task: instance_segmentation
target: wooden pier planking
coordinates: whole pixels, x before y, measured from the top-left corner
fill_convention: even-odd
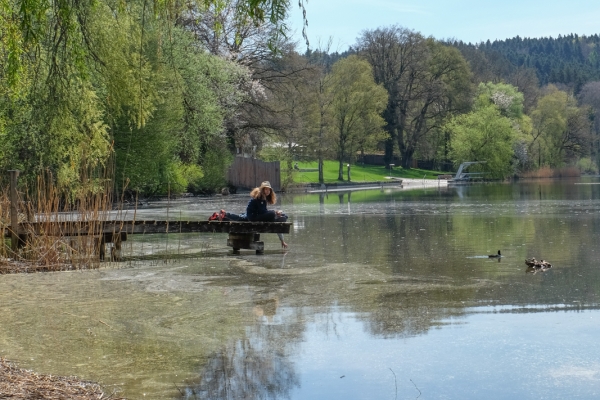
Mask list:
[[[264,252],[264,243],[260,241],[260,233],[289,233],[292,223],[288,222],[210,221],[177,221],[161,220],[81,221],[75,220],[73,221],[52,221],[19,223],[17,232],[23,245],[29,235],[62,236],[66,237],[75,236],[97,236],[99,240],[99,256],[102,261],[105,256],[105,243],[114,243],[119,252],[121,248],[121,242],[126,241],[129,234],[163,234],[186,233],[229,233],[228,246],[232,247],[236,254],[241,248],[256,250],[257,254]],[[10,237],[13,232],[10,225],[6,231],[5,236]]]
[[[58,236],[75,236],[108,234],[122,232],[129,234],[187,233],[290,233],[291,222],[251,222],[229,221],[177,221],[155,220],[139,220],[137,221],[68,221],[23,223],[19,224],[18,234],[26,233],[39,235]],[[10,225],[6,231],[12,232]],[[11,236],[8,232],[5,236]]]

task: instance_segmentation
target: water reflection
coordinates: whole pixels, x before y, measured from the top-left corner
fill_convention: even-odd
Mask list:
[[[23,363],[23,367],[54,374],[78,375],[122,388],[128,398],[213,398],[217,399],[250,398],[416,398],[421,390],[424,398],[592,398],[600,389],[600,346],[595,338],[599,316],[600,260],[600,185],[578,185],[567,181],[469,186],[446,190],[380,191],[281,196],[283,207],[295,223],[289,237],[290,251],[282,252],[274,235],[265,235],[266,251],[262,257],[249,252],[234,257],[225,245],[226,235],[134,236],[127,244],[139,259],[156,253],[184,255],[165,259],[130,261],[93,272],[0,277],[0,354]],[[173,203],[169,213],[186,218],[200,218],[220,208],[239,209],[247,203],[247,195],[225,199]],[[526,257],[551,260],[553,269],[527,274]],[[165,209],[141,209],[143,217],[161,216]],[[502,259],[487,258],[501,248]]]
[[[289,398],[291,390],[295,387],[299,387],[300,381],[294,369],[293,364],[286,356],[275,349],[265,346],[262,341],[248,339],[237,341],[209,358],[201,374],[201,379],[199,383],[185,389],[183,398],[188,399],[282,399]]]
[[[287,316],[285,323],[276,316],[279,305],[279,298],[276,292],[268,291],[256,295],[253,301],[253,313],[260,323],[247,328],[243,338],[229,342],[223,348],[209,356],[200,374],[198,382],[187,386],[182,397],[188,399],[288,399],[293,389],[300,386],[300,379],[292,360],[298,344],[303,338],[303,319],[301,315]]]

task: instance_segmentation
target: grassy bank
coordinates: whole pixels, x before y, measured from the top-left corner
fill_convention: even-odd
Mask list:
[[[391,170],[383,166],[353,164],[351,167],[351,182],[369,182],[389,180],[390,177],[396,178],[427,179],[436,179],[441,172],[418,169],[406,169],[399,167],[395,167]],[[298,162],[298,166],[301,171],[293,170],[293,179],[294,183],[318,183],[318,179],[317,162]],[[325,183],[334,183],[339,182],[338,177],[339,163],[336,161],[324,161],[324,177]],[[344,182],[348,179],[346,163],[344,166]],[[282,178],[284,181],[288,171],[282,169]],[[314,171],[303,171],[308,169],[314,169]]]

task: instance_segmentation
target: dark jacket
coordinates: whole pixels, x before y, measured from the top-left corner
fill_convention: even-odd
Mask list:
[[[246,213],[247,218],[252,221],[259,219],[261,215],[268,213],[267,204],[267,200],[263,199],[258,198],[258,199],[251,198],[247,206]]]

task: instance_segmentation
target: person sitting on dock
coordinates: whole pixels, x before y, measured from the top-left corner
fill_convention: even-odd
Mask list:
[[[287,222],[288,216],[280,210],[275,211],[271,210],[268,210],[267,205],[274,205],[277,199],[269,181],[263,181],[260,186],[252,190],[250,194],[251,198],[247,206],[246,215],[249,221],[256,222]],[[284,239],[283,234],[278,233],[278,236],[281,242],[282,248],[287,248],[288,246]]]

